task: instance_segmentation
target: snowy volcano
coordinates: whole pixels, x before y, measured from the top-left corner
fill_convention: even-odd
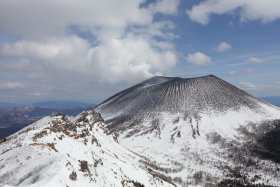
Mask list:
[[[153,164],[150,169],[170,177],[178,186],[224,186],[229,185],[244,186],[255,185],[280,186],[280,138],[280,109],[256,98],[217,77],[212,75],[203,77],[185,79],[177,77],[155,77],[125,90],[111,97],[99,105],[96,110],[101,113],[107,123],[107,127],[111,133],[117,134],[120,144],[144,157]]]
[[[194,119],[194,123],[198,120],[202,114],[212,115],[213,114],[223,114],[229,111],[238,111],[243,109],[247,109],[254,112],[259,113],[266,112],[265,107],[271,107],[232,85],[212,75],[203,77],[185,79],[177,77],[155,77],[123,91],[113,96],[105,101],[97,107],[97,110],[101,112],[112,129],[121,130],[126,130],[130,128],[135,128],[144,121],[149,119],[155,123],[162,113],[163,112],[175,115],[181,113],[185,119]]]

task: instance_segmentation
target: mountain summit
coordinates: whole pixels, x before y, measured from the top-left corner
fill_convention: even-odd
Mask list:
[[[280,141],[277,137],[280,132],[280,109],[262,101],[221,79],[212,75],[202,77],[192,78],[166,77],[157,76],[120,92],[101,103],[96,109],[104,118],[111,133],[117,134],[120,144],[147,158],[154,164],[157,171],[172,177],[173,181],[178,185],[185,186],[192,185],[209,186],[225,186],[225,184],[241,186],[260,184],[264,185],[279,186],[280,170],[280,151],[279,147]]]
[[[126,110],[130,112],[139,114],[160,111],[167,111],[175,113],[178,112],[185,112],[185,111],[193,113],[208,112],[222,112],[228,110],[235,110],[245,106],[251,109],[257,109],[256,99],[245,92],[215,76],[210,75],[205,77],[191,78],[167,77],[154,77],[146,81],[125,90],[111,97],[97,107],[102,110],[110,106],[110,111],[115,110],[123,110],[123,106],[125,106]]]
[[[266,111],[265,108],[275,108],[270,105],[259,100],[245,92],[221,79],[213,75],[206,76],[194,78],[164,77],[158,76],[150,79],[125,90],[113,96],[106,100],[97,107],[97,111],[99,111],[109,124],[112,129],[123,130],[121,129],[133,128],[142,122],[148,119],[155,121],[164,112],[175,115],[182,114],[184,119],[188,118],[197,120],[203,115],[223,114],[229,111],[237,111],[245,109],[258,113],[262,113]]]

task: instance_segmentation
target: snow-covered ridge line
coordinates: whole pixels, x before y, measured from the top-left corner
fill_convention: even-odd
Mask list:
[[[9,137],[6,141],[1,143],[0,152],[0,186],[30,186],[34,187],[49,186],[94,186],[98,187],[117,186],[164,186],[174,186],[156,176],[146,170],[144,165],[140,161],[142,158],[124,148],[116,142],[116,138],[112,135],[108,135],[103,118],[93,110],[88,110],[83,112],[76,117],[68,117],[62,114],[58,114],[51,117],[46,117],[15,134]]]

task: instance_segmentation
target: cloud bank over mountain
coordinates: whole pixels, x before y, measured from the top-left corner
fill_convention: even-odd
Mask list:
[[[84,0],[78,2],[74,1],[70,3],[65,1],[61,2],[47,1],[38,2],[31,0],[23,2],[16,0],[11,1],[2,1],[0,11],[0,21],[2,29],[8,32],[18,35],[21,39],[3,44],[1,48],[1,54],[6,56],[25,60],[32,64],[38,63],[39,61],[46,65],[56,66],[62,69],[68,69],[78,73],[94,75],[96,79],[107,82],[118,82],[127,80],[135,82],[163,72],[176,64],[176,56],[175,51],[171,42],[172,38],[169,33],[172,28],[172,23],[166,22],[158,22],[153,19],[156,14],[169,15],[176,14],[179,1],[168,1],[166,0],[158,1],[148,4],[143,1],[132,1],[122,0],[122,2],[110,1],[94,1]],[[86,34],[91,36],[93,41],[81,35]],[[136,32],[140,29],[146,29],[147,33]],[[155,36],[160,37],[160,41],[154,39]],[[169,24],[169,28],[165,27]]]

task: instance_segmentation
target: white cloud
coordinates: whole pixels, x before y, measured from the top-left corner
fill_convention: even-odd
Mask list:
[[[226,42],[222,42],[220,43],[219,44],[216,48],[215,46],[215,49],[218,53],[219,52],[224,52],[230,50],[232,48],[230,44]]]
[[[176,35],[170,32],[169,31],[175,28],[175,24],[169,21],[158,21],[141,28],[137,27],[138,28],[133,28],[131,29],[134,34],[138,34],[144,36],[148,36],[148,37],[152,36],[156,36],[167,40],[171,40],[177,37]]]
[[[12,90],[23,89],[25,87],[22,83],[16,82],[2,82],[4,83],[0,83],[0,90]]]
[[[101,70],[101,80],[106,80],[111,83],[122,81],[132,82],[136,82],[144,78],[144,79],[149,78],[154,75],[160,73],[158,72],[163,72],[172,67],[176,65],[176,56],[174,52],[170,50],[158,50],[154,49],[150,43],[146,40],[141,37],[133,35],[127,37],[122,39],[115,39],[109,42],[104,43],[97,47],[92,49],[92,62],[96,62],[95,63],[97,67],[96,69]]]
[[[210,15],[215,14],[220,15],[234,12],[234,13],[239,15],[241,21],[246,21],[259,20],[263,22],[269,22],[274,21],[280,18],[280,1],[278,0],[222,0],[206,0],[201,2],[197,5],[193,6],[191,9],[186,11],[190,19],[204,25],[208,24],[210,20]]]
[[[232,75],[236,75],[236,71],[230,71],[229,74]]]
[[[261,64],[266,63],[263,59],[256,57],[252,57],[248,59],[249,62],[255,64]]]
[[[62,35],[69,32],[69,26],[77,26],[90,31],[97,35],[104,32],[108,33],[108,32],[120,35],[125,30],[127,26],[142,26],[154,23],[153,22],[154,15],[158,13],[170,15],[175,15],[177,11],[179,0],[157,0],[149,5],[148,7],[141,6],[146,0],[117,0],[119,1],[111,0],[102,1],[98,0],[83,0],[77,1],[73,0],[63,1],[58,1],[42,0],[39,2],[36,0],[28,0],[24,1],[18,0],[2,0],[0,8],[0,28],[22,36],[35,37],[40,37],[43,35],[52,35],[57,34]]]
[[[242,89],[251,91],[252,90],[256,90],[257,88],[258,87],[254,84],[250,82],[239,82],[238,86]]]
[[[138,7],[144,0],[138,0],[132,1],[128,0],[112,1],[86,0],[74,1],[76,0],[62,1],[57,1],[43,0],[39,2],[35,0],[28,0],[24,1],[16,0],[1,1],[0,12],[0,18],[1,28],[21,35],[36,36],[41,36],[44,34],[63,34],[67,31],[64,29],[72,25],[77,26],[82,26],[87,29],[105,28],[109,28],[117,30],[123,30],[128,24],[144,25],[152,22],[153,18],[153,13],[148,9]]]
[[[240,82],[239,84],[238,82],[238,87],[256,96],[268,96],[279,95],[280,91],[280,84],[277,84],[277,82],[263,84],[261,85],[255,85],[254,83],[250,82]]]
[[[50,60],[55,58],[59,56],[60,55],[72,55],[78,50],[82,50],[81,48],[85,47],[87,48],[88,47],[88,43],[80,38],[76,37],[70,37],[68,38],[53,39],[46,41],[39,41],[41,42],[33,41],[28,41],[24,40],[13,43],[8,43],[4,44],[2,50],[2,54],[9,56],[14,56],[28,58],[32,58]]]
[[[166,14],[173,15],[177,13],[177,8],[179,4],[180,1],[178,0],[160,0],[156,3],[153,3],[150,7],[153,12],[157,13],[161,13]]]
[[[17,0],[1,1],[0,12],[0,28],[16,35],[21,36],[19,41],[4,43],[0,49],[1,55],[17,58],[18,66],[24,64],[28,67],[20,67],[25,69],[32,68],[38,68],[27,76],[31,78],[42,76],[45,80],[48,75],[42,72],[49,68],[56,68],[57,73],[65,74],[65,71],[72,71],[77,78],[86,77],[94,82],[121,83],[128,83],[140,81],[155,75],[164,73],[176,64],[177,60],[176,53],[172,41],[176,37],[172,32],[175,26],[171,21],[154,21],[155,14],[176,15],[179,0],[159,0],[144,6],[140,6],[146,1],[142,0],[98,1],[99,0],[64,1],[55,1],[43,0],[39,2],[36,0],[27,0],[24,2]],[[73,28],[91,35],[93,39],[87,38],[82,38]],[[160,40],[154,38],[155,36],[160,37]],[[42,64],[43,68],[35,64]]]
[[[195,52],[197,53],[189,54],[186,58],[186,60],[190,63],[200,65],[208,64],[211,63],[212,59],[211,61],[211,57],[208,56],[203,53],[199,52]]]
[[[8,43],[3,45],[1,52],[3,55],[10,56],[19,57],[19,59],[28,59],[30,64],[30,62],[34,64],[39,62],[44,64],[46,66],[50,65],[55,66],[62,68],[69,69],[83,69],[87,62],[90,50],[90,44],[84,39],[80,38],[76,36],[69,36],[71,37],[52,38],[48,40],[42,41],[20,41],[13,43]]]
[[[155,48],[153,47],[153,43],[143,37],[131,34],[124,38],[111,38],[110,40],[101,42],[98,46],[92,47],[86,40],[76,37],[63,38],[40,43],[38,42],[32,42],[22,41],[11,44],[4,45],[2,52],[3,54],[17,56],[21,58],[28,58],[34,62],[30,64],[37,63],[38,60],[46,66],[50,65],[62,69],[67,69],[80,74],[87,75],[91,78],[100,81],[113,83],[124,82],[132,82],[134,83],[151,77],[156,74],[161,74],[176,64],[176,53],[171,49],[163,47],[163,49],[159,50],[160,44]]]
[[[42,93],[38,92],[31,92],[33,93],[29,93],[28,95],[36,97],[38,97],[42,95]]]

